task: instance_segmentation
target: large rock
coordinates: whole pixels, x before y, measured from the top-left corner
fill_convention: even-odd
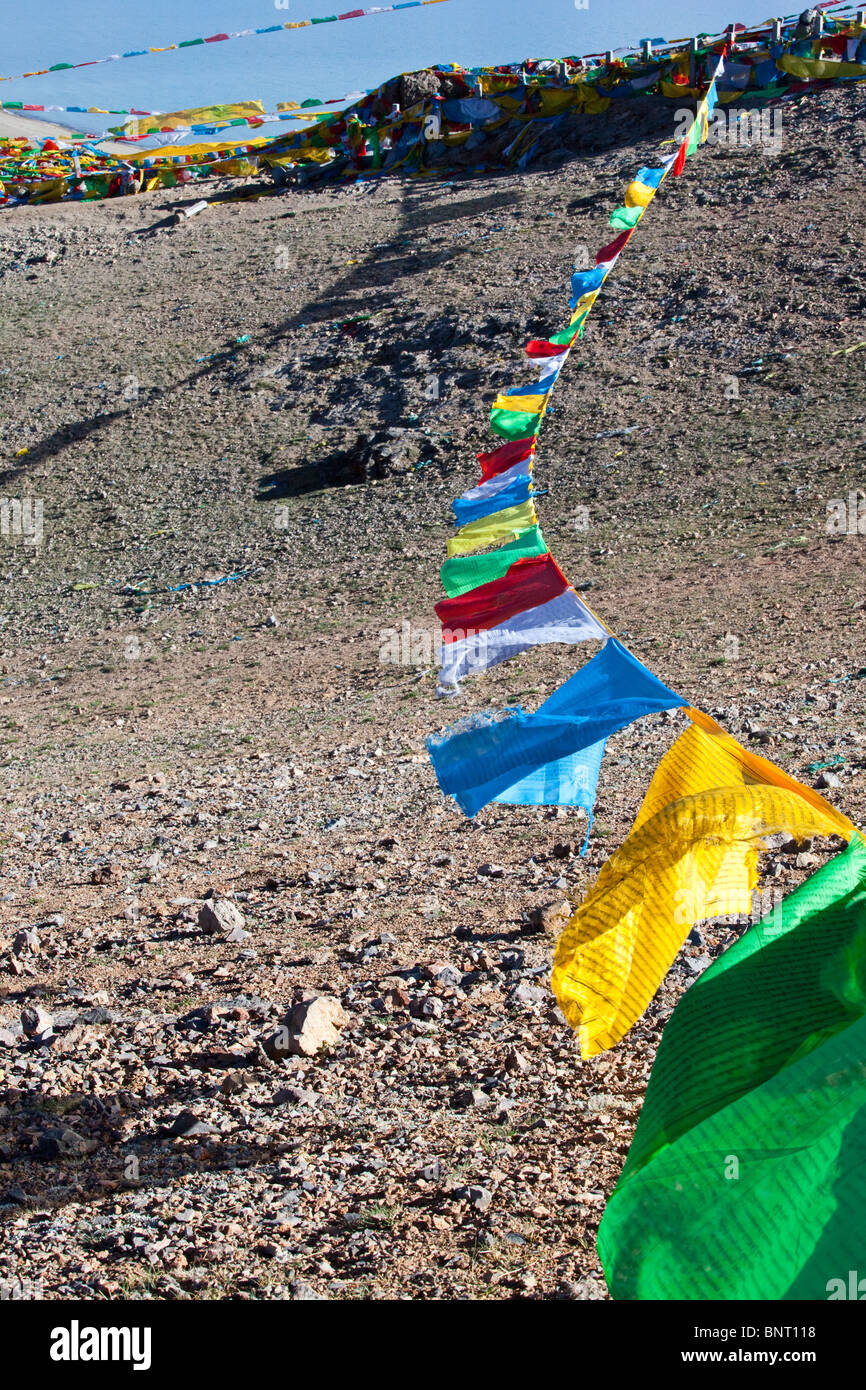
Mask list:
[[[400,92],[400,106],[403,111],[422,101],[427,100],[440,93],[440,82],[438,77],[430,70],[404,74],[401,79]]]
[[[297,1004],[290,1012],[282,1026],[264,1042],[263,1047],[269,1058],[278,1059],[288,1056],[313,1056],[323,1048],[335,1046],[339,1040],[340,1031],[350,1020],[337,999],[327,996],[321,996],[314,999]]]
[[[244,917],[238,908],[228,899],[220,898],[204,902],[199,912],[198,923],[204,933],[210,935],[228,936],[234,933],[242,933],[244,928]]]

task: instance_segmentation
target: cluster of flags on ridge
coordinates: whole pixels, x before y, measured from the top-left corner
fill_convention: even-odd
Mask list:
[[[440,787],[471,817],[489,803],[582,805],[590,821],[607,736],[649,713],[682,707],[690,722],[657,767],[630,834],[608,860],[559,940],[552,975],[553,991],[587,1058],[614,1046],[643,1014],[693,926],[706,919],[752,915],[759,855],[769,838],[837,837],[849,847],[729,949],[682,998],[665,1031],[632,1149],[601,1224],[599,1249],[610,1289],[617,1299],[823,1298],[862,1254],[866,1202],[866,841],[850,820],[814,791],[744,747],[712,720],[665,686],[615,639],[570,586],[545,545],[532,502],[532,470],[538,433],[559,374],[605,279],[666,175],[679,176],[689,155],[706,139],[724,54],[682,146],[661,169],[641,169],[610,220],[620,235],[597,255],[595,269],[574,274],[569,328],[527,347],[540,379],[497,396],[490,426],[505,443],[480,458],[482,481],[453,504],[457,525],[440,575],[448,597],[435,608],[443,624],[440,690],[453,693],[462,678],[536,644],[600,639],[602,649],[532,714],[518,708],[472,716],[427,742]],[[732,1153],[744,1172],[728,1172]]]

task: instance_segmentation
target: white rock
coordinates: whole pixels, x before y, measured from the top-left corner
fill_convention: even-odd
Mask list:
[[[229,899],[215,899],[204,902],[199,912],[198,921],[199,926],[206,934],[221,935],[244,929],[244,916]]]

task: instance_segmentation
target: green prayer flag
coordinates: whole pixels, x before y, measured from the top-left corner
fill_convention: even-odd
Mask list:
[[[696,152],[699,146],[700,142],[702,123],[697,114],[689,133],[686,149],[686,157],[690,156]]]
[[[539,527],[535,525],[521,532],[512,540],[494,550],[479,554],[453,557],[444,562],[440,570],[442,584],[448,597],[456,597],[503,576],[514,562],[519,559],[543,555],[549,550],[544,541]]]
[[[610,219],[610,226],[618,231],[628,230],[634,227],[640,219],[644,210],[642,206],[628,207],[624,205],[615,209]]]
[[[599,1251],[612,1295],[625,1300],[824,1300],[845,1297],[850,1270],[866,1274],[866,846],[861,836],[740,938],[687,990],[665,1028],[632,1147],[599,1230]]]
[[[527,438],[536,435],[539,431],[543,413],[534,413],[503,409],[492,409],[491,414],[491,429],[498,435],[504,438],[514,440]]]

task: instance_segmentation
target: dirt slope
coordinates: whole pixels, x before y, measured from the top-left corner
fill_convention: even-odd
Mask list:
[[[473,453],[490,445],[485,409],[498,387],[531,380],[521,356],[526,337],[567,323],[566,286],[577,247],[595,253],[626,183],[673,132],[658,112],[634,136],[534,173],[442,184],[392,182],[224,204],[173,228],[183,193],[9,211],[0,222],[3,498],[42,501],[42,545],[0,535],[0,709],[4,794],[0,927],[0,1280],[34,1279],[46,1297],[605,1297],[594,1231],[627,1149],[662,1025],[682,990],[738,928],[701,926],[638,1027],[608,1056],[583,1064],[546,988],[558,911],[622,841],[658,760],[685,721],[680,714],[647,721],[611,739],[588,856],[578,857],[586,822],[569,812],[490,806],[470,823],[438,793],[423,739],[463,712],[520,701],[533,709],[583,658],[563,647],[537,650],[468,685],[460,704],[437,702],[425,650],[454,496],[478,480]],[[810,785],[832,760],[830,800],[864,823],[864,536],[827,534],[827,504],[866,486],[865,352],[838,352],[864,340],[861,97],[851,89],[785,107],[782,152],[707,147],[661,192],[605,289],[543,431],[536,472],[542,528],[560,564],[617,633],[664,680]],[[305,989],[340,998],[349,1020],[329,1052],[272,1063],[262,1045]],[[763,889],[789,892],[832,848],[818,842],[805,854],[768,853]],[[233,941],[204,934],[197,919],[204,896],[233,896],[250,935]],[[394,665],[379,658],[408,622],[423,664]],[[21,1011],[38,1005],[54,1022],[33,1041],[22,1032]]]

